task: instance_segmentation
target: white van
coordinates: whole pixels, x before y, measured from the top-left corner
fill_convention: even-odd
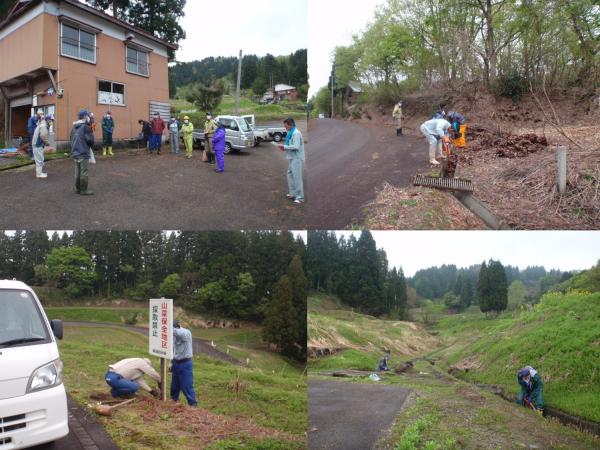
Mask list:
[[[9,280],[0,280],[0,450],[19,449],[57,440],[68,434],[68,415],[66,394],[62,379],[63,364],[60,359],[56,338],[62,339],[62,323],[59,319],[49,322],[39,301],[32,289],[22,282]]]

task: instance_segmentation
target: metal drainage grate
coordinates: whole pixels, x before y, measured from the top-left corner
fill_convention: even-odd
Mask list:
[[[432,176],[416,175],[413,180],[413,185],[442,189],[473,192],[474,188],[471,180],[456,178],[434,177]]]

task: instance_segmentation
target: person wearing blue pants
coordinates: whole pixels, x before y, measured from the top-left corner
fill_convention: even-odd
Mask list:
[[[146,358],[127,358],[109,366],[108,370],[105,376],[105,380],[111,388],[111,393],[113,397],[121,397],[132,396],[141,388],[152,394],[154,397],[160,397],[161,377],[152,366],[150,360]],[[158,383],[158,389],[151,389],[143,378],[144,374],[148,375]]]
[[[224,126],[221,122],[216,121],[217,128],[212,138],[212,147],[215,153],[216,158],[217,162],[217,169],[214,171],[221,174],[224,170],[224,155],[226,144],[226,132]]]
[[[189,405],[195,407],[197,404],[196,396],[193,385],[193,364],[192,360],[193,354],[193,339],[190,330],[181,327],[179,321],[175,320],[173,324],[174,349],[172,367],[172,378],[170,392],[170,396],[173,401],[179,401],[180,392],[183,392]]]

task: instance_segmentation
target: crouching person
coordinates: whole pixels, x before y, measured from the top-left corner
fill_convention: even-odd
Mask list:
[[[127,358],[109,366],[105,379],[108,385],[112,388],[111,393],[113,397],[125,397],[133,395],[141,388],[158,398],[160,395],[161,381],[161,377],[153,367],[149,359],[145,358]],[[159,389],[152,389],[145,381],[143,377],[145,374],[157,382]]]
[[[543,412],[544,407],[543,394],[543,381],[539,374],[534,368],[528,366],[521,369],[518,373],[518,382],[521,388],[517,401],[518,404],[528,407],[537,411]]]
[[[91,156],[91,148],[94,144],[94,138],[92,129],[90,125],[90,113],[85,110],[81,110],[78,114],[78,120],[74,122],[70,137],[71,149],[71,155],[76,164],[75,169],[75,180],[76,192],[81,195],[93,195],[92,191],[88,190],[89,176],[89,163]]]

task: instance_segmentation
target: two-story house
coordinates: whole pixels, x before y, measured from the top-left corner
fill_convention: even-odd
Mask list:
[[[70,131],[79,110],[84,109],[93,112],[98,123],[107,110],[111,111],[116,126],[114,139],[135,138],[140,132],[139,119],[146,120],[157,110],[166,118],[169,112],[168,73],[169,50],[176,50],[176,46],[157,38],[153,34],[135,27],[75,0],[22,0],[18,1],[0,25],[0,93],[5,101],[6,116],[5,135],[8,140],[27,136],[26,122],[34,110],[41,109],[55,116],[55,138],[58,144],[68,142]],[[99,126],[95,134],[100,137],[101,131]]]

